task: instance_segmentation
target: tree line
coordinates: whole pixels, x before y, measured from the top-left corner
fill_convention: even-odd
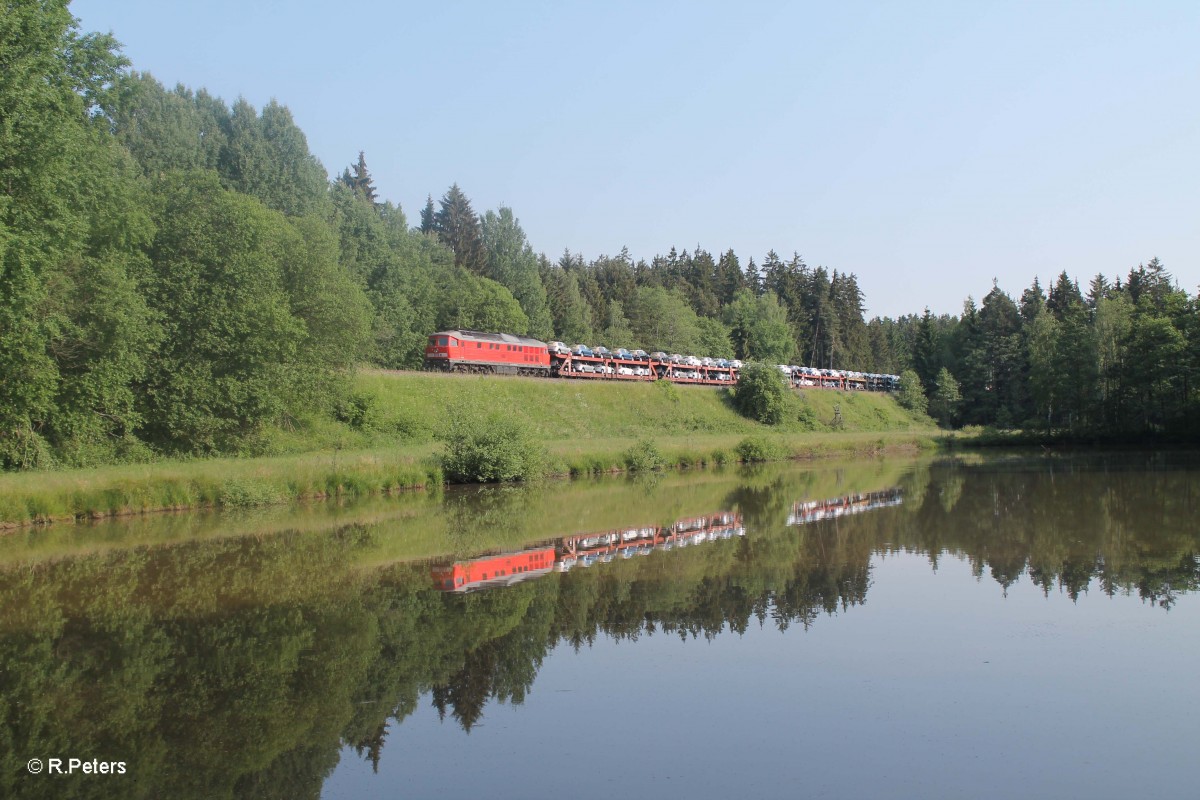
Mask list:
[[[287,108],[273,100],[258,110],[242,98],[230,105],[202,89],[166,88],[148,73],[133,71],[112,36],[81,33],[64,0],[11,3],[0,29],[5,68],[0,76],[0,428],[0,467],[100,464],[176,453],[261,452],[270,426],[299,427],[344,408],[354,367],[418,368],[428,333],[453,327],[506,331],[551,340],[886,373],[913,370],[939,419],[948,424],[1039,424],[1072,430],[1192,430],[1197,364],[1196,300],[1175,288],[1157,260],[1111,286],[1104,280],[1084,298],[1065,277],[1044,297],[1036,285],[1017,303],[997,289],[959,316],[864,320],[864,296],[855,276],[768,252],[761,262],[697,246],[635,261],[627,250],[589,260],[568,250],[555,260],[534,250],[511,207],[477,213],[458,184],[427,203],[412,226],[401,207],[380,199],[363,152],[331,182]]]
[[[931,413],[946,425],[976,424],[1006,428],[1018,427],[1076,436],[1161,434],[1195,436],[1198,429],[1197,379],[1200,375],[1200,304],[1178,287],[1163,263],[1155,258],[1111,282],[1102,273],[1091,280],[1085,293],[1064,270],[1047,292],[1036,280],[1015,299],[995,285],[978,306],[968,297],[961,315],[936,317],[929,312],[896,320],[871,320],[872,341],[879,343],[878,362],[908,371],[912,382],[926,391]]]

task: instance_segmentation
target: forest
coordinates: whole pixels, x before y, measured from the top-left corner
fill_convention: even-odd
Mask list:
[[[961,314],[864,319],[865,296],[855,276],[770,251],[759,259],[697,246],[635,261],[628,251],[591,258],[568,251],[555,258],[534,250],[511,207],[477,212],[456,183],[413,218],[381,197],[361,151],[331,180],[284,104],[227,103],[202,89],[164,86],[149,73],[133,70],[113,36],[81,32],[65,0],[10,2],[0,25],[0,456],[3,469],[84,466],[183,455],[265,452],[263,432],[276,425],[299,430],[315,417],[337,417],[352,391],[352,375],[362,366],[415,370],[429,332],[452,328],[499,330],[555,340],[907,375],[903,402],[947,425],[1023,428],[1073,436],[1194,436],[1197,430],[1200,317],[1197,298],[1180,287],[1155,257],[1122,276],[1090,278],[1086,291],[1065,271],[1045,290],[1036,280],[1016,298],[994,284],[979,304],[968,298]]]

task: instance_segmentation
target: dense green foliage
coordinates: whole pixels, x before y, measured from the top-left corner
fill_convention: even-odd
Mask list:
[[[936,318],[929,314],[880,324],[878,360],[913,369],[928,394],[930,411],[943,424],[981,425],[1002,428],[1019,427],[1073,437],[1166,435],[1195,437],[1200,431],[1200,311],[1196,298],[1179,289],[1163,264],[1155,258],[1112,283],[1101,274],[1092,279],[1086,296],[1067,273],[1062,273],[1047,293],[1036,279],[1017,301],[995,285],[978,307],[968,298],[961,316]]]
[[[500,214],[491,266],[504,285],[487,277],[482,238],[476,236],[470,252],[408,228],[401,209],[379,201],[363,155],[332,184],[285,107],[273,101],[259,111],[242,99],[230,106],[202,90],[166,89],[146,73],[130,72],[110,36],[80,35],[64,1],[10,4],[0,28],[4,67],[0,82],[0,417],[0,467],[84,465],[151,458],[154,453],[256,452],[268,427],[293,427],[347,408],[348,374],[364,360],[388,367],[417,366],[429,331],[457,326],[550,334],[536,260],[510,212]],[[478,232],[479,222],[456,187],[438,218]]]
[[[738,460],[744,463],[766,462],[778,459],[781,454],[781,447],[775,442],[762,436],[752,436],[744,439],[738,443],[735,449]]]
[[[909,369],[904,371],[900,376],[900,382],[897,400],[902,407],[917,413],[923,413],[927,410],[928,402],[920,378],[914,370]]]
[[[657,444],[652,439],[641,439],[624,453],[624,460],[625,468],[631,472],[644,472],[662,469],[666,464],[666,459]]]
[[[740,413],[749,418],[768,425],[775,425],[784,421],[788,404],[789,392],[781,372],[776,367],[756,362],[749,362],[742,368],[737,387],[733,392],[734,403]]]
[[[483,415],[469,412],[463,405],[448,408],[442,436],[445,446],[442,459],[443,470],[449,479],[459,482],[509,482],[535,479],[544,473],[547,459],[544,447],[535,438],[531,429],[520,420],[502,411],[496,411]]]

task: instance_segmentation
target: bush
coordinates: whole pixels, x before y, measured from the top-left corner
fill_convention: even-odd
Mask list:
[[[626,468],[632,472],[638,472],[658,470],[663,468],[665,464],[665,459],[658,447],[652,440],[642,439],[625,452],[623,457]]]
[[[792,407],[794,411],[794,417],[799,426],[807,430],[815,430],[820,424],[816,410],[810,405],[803,393],[792,395]]]
[[[734,405],[743,416],[765,424],[775,425],[783,421],[788,404],[789,391],[778,368],[763,363],[750,363],[745,365],[740,372],[737,386],[733,394]]]
[[[223,507],[230,508],[249,507],[272,504],[280,502],[281,498],[280,492],[266,482],[249,478],[239,478],[226,479],[220,487],[218,495],[218,503]]]
[[[737,444],[735,449],[739,460],[746,463],[759,462],[781,459],[786,455],[785,449],[781,446],[762,437],[748,437]]]
[[[456,482],[502,482],[532,480],[544,474],[547,453],[524,423],[502,412],[494,412],[481,419],[465,408],[459,407],[450,410],[450,424],[441,437],[446,447],[441,460],[447,479]]]
[[[357,430],[368,430],[374,428],[377,422],[377,412],[375,398],[368,394],[356,392],[337,402],[334,409],[334,415],[337,420],[347,424]]]

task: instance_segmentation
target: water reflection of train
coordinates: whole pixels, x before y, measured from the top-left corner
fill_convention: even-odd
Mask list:
[[[792,512],[787,521],[787,525],[791,526],[811,523],[822,520],[860,513],[881,508],[900,505],[902,501],[901,489],[893,488],[886,490],[850,495],[833,499],[798,502],[794,504]]]
[[[544,575],[553,570],[564,572],[618,560],[646,556],[656,551],[668,551],[742,536],[746,534],[741,514],[734,512],[718,512],[712,514],[683,518],[668,525],[631,527],[573,535],[521,551],[494,553],[468,560],[432,566],[431,573],[435,587],[443,591],[459,593],[511,585]],[[902,498],[899,488],[850,496],[795,503],[786,524],[795,525],[901,504]]]
[[[665,550],[745,535],[745,530],[741,523],[741,515],[730,512],[720,512],[712,514],[681,519],[669,525],[625,528],[597,533],[582,534],[560,539],[556,546],[559,557],[555,567],[563,573],[573,568],[583,568],[620,558],[625,559],[648,555],[656,550]]]
[[[554,546],[543,546],[534,549],[484,556],[466,561],[434,566],[430,572],[436,588],[446,591],[463,592],[510,585],[546,574],[555,567],[556,554]]]

